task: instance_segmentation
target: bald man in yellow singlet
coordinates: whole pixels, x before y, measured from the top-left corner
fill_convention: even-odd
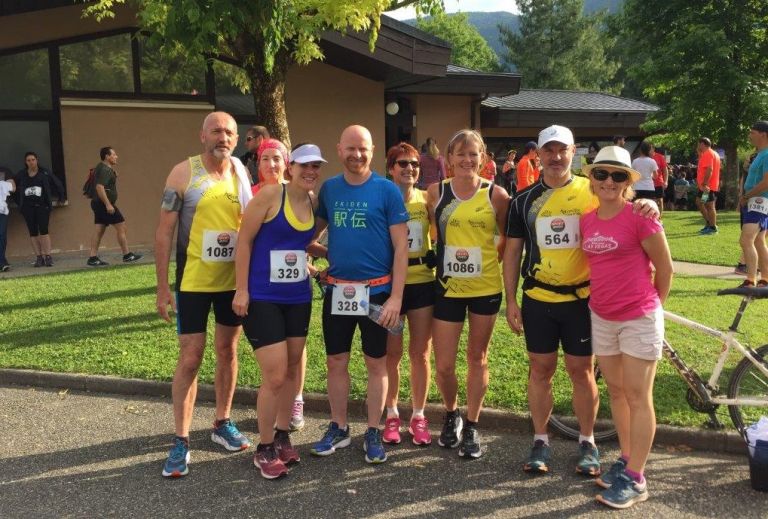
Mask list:
[[[231,155],[238,141],[236,121],[225,112],[212,112],[205,118],[200,135],[203,152],[176,165],[167,178],[155,241],[157,285],[157,311],[163,319],[170,323],[169,306],[176,314],[180,350],[172,387],[175,428],[174,444],[162,472],[163,476],[177,478],[188,474],[189,452],[189,432],[197,389],[197,373],[202,362],[205,345],[208,315],[213,305],[216,323],[214,341],[216,360],[215,384],[216,398],[216,415],[211,439],[229,451],[239,451],[250,447],[250,441],[240,433],[229,417],[237,375],[237,361],[236,350],[241,329],[240,319],[231,309],[235,286],[234,253],[242,213],[250,197],[250,190],[242,163]],[[178,225],[175,294],[171,292],[168,276],[172,240]]]

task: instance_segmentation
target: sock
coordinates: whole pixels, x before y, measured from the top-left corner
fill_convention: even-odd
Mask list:
[[[414,408],[412,412],[411,420],[412,419],[416,418],[420,419],[424,419],[425,418],[424,413],[424,408]]]
[[[447,415],[450,416],[458,416],[459,414],[459,410],[457,407],[457,409],[450,411],[451,410],[446,410]]]
[[[580,434],[578,440],[579,444],[580,444],[585,441],[589,442],[590,444],[594,446],[595,444],[594,435],[586,436]]]
[[[470,428],[476,428],[477,424],[477,422],[474,422],[467,419],[465,423],[465,427]]]
[[[188,448],[189,444],[189,437],[175,436],[176,439],[179,439],[183,441]]]
[[[626,474],[631,478],[637,483],[642,485],[645,481],[645,479],[643,475],[643,473],[639,473],[628,469],[625,469]]]
[[[302,402],[303,402],[303,394],[301,393],[295,397],[295,401]]]
[[[257,451],[261,451],[269,449],[274,449],[274,441],[271,443],[259,443],[257,447]]]
[[[231,420],[228,417],[220,420],[215,420],[214,425],[215,428],[218,428],[227,422]]]
[[[397,406],[393,406],[395,407],[387,407],[387,419],[392,418],[399,418],[399,412]]]
[[[545,445],[549,445],[549,441],[548,434],[535,434],[534,437],[534,443],[539,440],[543,441]]]

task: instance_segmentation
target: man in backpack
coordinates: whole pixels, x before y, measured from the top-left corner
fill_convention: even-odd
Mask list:
[[[117,164],[118,156],[114,149],[108,146],[100,149],[101,162],[94,168],[93,184],[91,190],[91,205],[94,215],[95,231],[91,243],[90,253],[87,262],[87,266],[105,266],[109,264],[100,259],[97,254],[103,236],[107,226],[114,225],[118,242],[123,254],[123,262],[128,263],[136,261],[143,256],[129,251],[126,237],[125,220],[119,209],[115,205],[117,198],[117,174],[113,168]]]

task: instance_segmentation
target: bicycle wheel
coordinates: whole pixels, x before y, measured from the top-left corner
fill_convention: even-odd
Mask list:
[[[748,397],[768,399],[768,376],[764,375],[748,358],[743,358],[736,367],[731,377],[728,388],[728,398]],[[762,415],[768,415],[768,400],[766,400],[766,406],[728,405],[729,413],[732,421],[737,430],[742,433],[746,427],[758,421]],[[768,343],[757,349],[757,353],[761,363],[768,368]]]
[[[594,370],[600,400],[597,418],[594,429],[595,442],[609,441],[617,437],[617,432],[611,418],[610,409],[610,402],[606,384],[598,366],[596,364]],[[578,423],[575,417],[560,413],[557,409],[552,412],[549,422],[550,427],[560,435],[570,439],[578,439],[580,434]]]

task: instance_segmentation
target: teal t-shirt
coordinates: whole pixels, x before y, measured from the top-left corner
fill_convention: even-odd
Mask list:
[[[745,193],[761,182],[766,174],[768,174],[768,148],[765,148],[760,151],[750,165],[744,187],[744,191]],[[764,191],[758,196],[768,197],[768,191]]]

